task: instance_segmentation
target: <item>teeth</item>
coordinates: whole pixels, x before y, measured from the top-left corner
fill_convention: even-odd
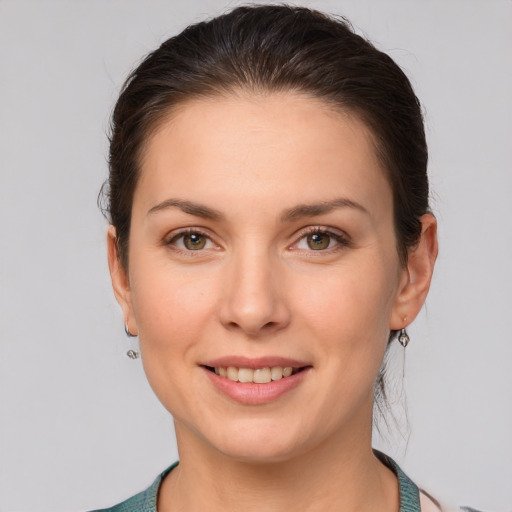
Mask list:
[[[244,383],[253,383],[264,384],[290,376],[294,373],[294,369],[291,367],[279,367],[281,366],[259,368],[257,369],[230,367],[215,367],[214,370],[216,374],[222,377],[225,377],[232,381]]]
[[[258,369],[254,370],[253,374],[253,382],[262,384],[266,383],[271,382],[271,372],[270,368],[261,368],[263,369]]]
[[[254,372],[252,369],[246,368],[240,368],[238,371],[238,381],[247,383],[249,382],[253,382]]]
[[[271,379],[274,380],[280,380],[283,376],[283,368],[279,366],[275,367],[272,367],[271,370]]]
[[[226,375],[228,379],[234,381],[238,381],[238,374],[239,372],[237,368],[233,367],[228,367],[227,370]]]

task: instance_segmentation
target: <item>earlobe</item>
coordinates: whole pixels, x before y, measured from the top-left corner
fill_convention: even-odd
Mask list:
[[[123,313],[125,327],[130,333],[135,334],[137,330],[133,313],[130,285],[126,269],[123,266],[119,257],[116,230],[114,226],[110,225],[107,232],[107,241],[108,263],[114,295],[122,309]]]
[[[437,229],[437,222],[433,214],[428,213],[421,217],[422,230],[419,242],[414,248],[409,251],[407,264],[404,270],[404,276],[394,306],[390,322],[390,330],[396,330],[401,329],[412,322],[423,306],[429,290],[434,267],[438,252]]]

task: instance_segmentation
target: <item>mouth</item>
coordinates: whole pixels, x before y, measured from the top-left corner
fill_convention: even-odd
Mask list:
[[[231,355],[212,360],[204,361],[199,365],[208,377],[210,382],[216,390],[229,399],[245,406],[253,406],[267,404],[286,396],[294,390],[301,386],[313,368],[309,361],[302,361],[286,357],[274,356],[254,357],[250,358],[242,356]]]
[[[309,367],[305,366],[301,367],[281,366],[270,366],[258,368],[253,368],[229,366],[204,366],[208,371],[212,372],[221,377],[234,382],[261,384],[267,384],[274,381],[285,379],[303,371]]]

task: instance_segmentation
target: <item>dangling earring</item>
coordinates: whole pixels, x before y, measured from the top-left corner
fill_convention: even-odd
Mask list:
[[[129,358],[133,359],[137,359],[139,356],[139,352],[135,351],[133,349],[129,349],[126,354]]]
[[[410,338],[408,334],[407,333],[406,328],[402,328],[400,331],[398,338],[399,343],[404,347],[404,350],[406,348],[410,341]]]
[[[139,358],[139,352],[135,350],[131,349],[127,351],[126,355],[131,359],[135,359]],[[135,335],[134,335],[130,332],[128,327],[126,323],[124,327],[126,335],[129,338],[133,338],[137,336]]]

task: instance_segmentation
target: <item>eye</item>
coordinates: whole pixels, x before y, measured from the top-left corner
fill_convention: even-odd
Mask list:
[[[312,233],[305,237],[307,245],[310,249],[315,250],[321,250],[329,248],[331,242],[331,238],[328,234],[324,233]]]
[[[186,251],[199,251],[205,249],[209,249],[215,247],[212,241],[206,234],[196,231],[188,231],[177,235],[170,240],[169,244],[174,246],[178,249]]]
[[[322,251],[336,248],[340,246],[344,246],[348,245],[348,241],[341,235],[321,229],[315,228],[315,229],[303,235],[295,245],[294,249],[313,251]]]

